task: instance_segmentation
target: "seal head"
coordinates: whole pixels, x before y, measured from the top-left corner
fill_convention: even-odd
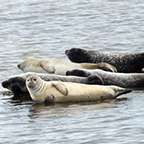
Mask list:
[[[32,89],[30,90],[35,90],[36,91],[40,89],[42,82],[41,83],[41,78],[36,75],[28,75],[26,79],[26,84],[27,88]]]
[[[28,58],[26,59],[22,62],[17,65],[17,67],[21,70],[25,72],[36,72],[41,73],[39,72],[44,73],[54,73],[55,71],[55,67],[51,65],[48,64],[50,63],[46,60],[44,60],[33,58]]]
[[[90,58],[91,60],[91,58],[87,52],[86,50],[78,48],[72,48],[68,50],[65,50],[65,53],[69,59],[73,62],[81,63],[86,62],[90,61],[89,60]]]

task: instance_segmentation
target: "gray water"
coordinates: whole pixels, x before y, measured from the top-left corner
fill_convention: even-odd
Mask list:
[[[74,47],[78,47],[103,51],[128,52],[140,52],[144,51],[144,0],[70,0],[72,1],[64,0],[1,0],[0,7],[0,81],[7,79],[10,75],[22,73],[16,66],[24,58],[28,56],[47,57],[65,57],[64,50]],[[48,106],[36,105],[30,102],[22,102],[22,103],[11,100],[9,96],[0,95],[0,144],[54,144],[67,144],[71,143],[76,144],[88,143],[99,144],[144,144],[144,91],[135,91],[124,96],[129,98],[125,101],[105,103],[101,104],[73,104]],[[3,91],[2,86],[0,90]]]

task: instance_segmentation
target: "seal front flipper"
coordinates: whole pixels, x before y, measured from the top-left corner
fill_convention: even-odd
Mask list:
[[[54,104],[55,100],[55,97],[53,95],[49,95],[49,97],[48,95],[44,102],[46,105],[49,104]]]
[[[117,71],[116,67],[108,63],[107,63],[101,62],[103,63],[98,63],[94,64],[90,63],[83,63],[81,64],[82,68],[87,69],[101,69],[105,71],[116,72],[117,72]]]
[[[94,74],[96,75],[91,75],[87,77],[87,83],[89,84],[93,84],[104,85],[104,82],[101,76]]]
[[[48,64],[48,62],[42,61],[40,63],[40,67],[45,71],[49,73],[55,73],[55,67]]]
[[[64,84],[60,82],[52,82],[52,86],[56,88],[60,93],[66,96],[68,95],[68,90]]]
[[[66,74],[67,76],[71,75],[76,76],[83,77],[87,77],[91,74],[90,73],[83,71],[85,70],[77,69],[73,69],[75,70],[67,71]]]

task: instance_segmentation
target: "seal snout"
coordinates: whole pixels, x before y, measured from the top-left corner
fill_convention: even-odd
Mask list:
[[[2,87],[4,88],[8,88],[9,86],[9,82],[7,80],[2,82]]]
[[[65,54],[68,55],[69,54],[69,50],[65,50]]]
[[[21,64],[18,64],[17,66],[20,70],[21,68]]]
[[[70,71],[66,71],[66,76],[67,76],[71,75]]]

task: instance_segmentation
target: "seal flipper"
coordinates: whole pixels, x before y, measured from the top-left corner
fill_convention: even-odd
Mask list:
[[[44,102],[46,104],[52,104],[56,101],[54,101],[55,97],[52,95],[51,95],[47,97]]]
[[[68,90],[63,83],[59,82],[52,82],[52,86],[53,86],[61,93],[66,96],[68,95]]]
[[[48,62],[42,61],[40,63],[40,67],[45,71],[49,73],[55,73],[55,67],[48,64]]]
[[[82,68],[89,69],[101,69],[105,71],[116,72],[117,72],[117,71],[116,67],[108,63],[107,63],[101,62],[103,63],[95,63],[97,64],[89,63],[83,63],[81,64]]]
[[[101,76],[97,75],[91,75],[87,77],[87,80],[88,84],[93,84],[104,85],[104,82]]]
[[[83,71],[85,70],[77,69],[73,69],[75,70],[67,71],[66,74],[67,76],[71,75],[76,76],[83,77],[87,77],[91,74],[90,73]]]
[[[114,88],[114,90],[116,94],[115,98],[116,98],[121,95],[126,94],[132,92],[132,90],[130,89],[124,88],[118,87],[120,88],[116,87],[118,88]]]

